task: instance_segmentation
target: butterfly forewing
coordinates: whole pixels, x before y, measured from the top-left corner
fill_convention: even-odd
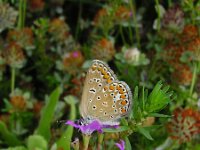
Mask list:
[[[94,60],[92,65],[89,69],[87,73],[84,85],[82,97],[80,108],[81,115],[85,118],[89,116],[88,115],[90,107],[91,102],[93,102],[95,98],[96,94],[102,91],[103,87],[108,84],[114,82],[112,81],[117,81],[117,79],[113,72],[106,64],[101,61],[97,60]]]

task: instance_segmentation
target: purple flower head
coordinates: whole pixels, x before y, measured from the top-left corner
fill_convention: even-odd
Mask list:
[[[125,150],[125,142],[122,140],[119,141],[121,142],[114,144],[121,150]]]
[[[109,125],[105,125],[101,124],[98,120],[93,120],[91,123],[84,125],[85,124],[81,125],[77,124],[72,121],[68,120],[70,121],[68,121],[64,124],[67,124],[73,126],[75,128],[76,128],[80,129],[82,133],[90,135],[91,134],[95,131],[99,131],[97,132],[101,133],[104,131],[101,129],[105,128],[109,128],[112,127],[116,128],[119,126],[115,125],[113,126]]]
[[[73,54],[72,54],[74,58],[77,58],[79,56],[79,52],[78,51],[74,51]]]

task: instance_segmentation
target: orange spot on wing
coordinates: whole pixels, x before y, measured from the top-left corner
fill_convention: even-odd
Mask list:
[[[99,66],[98,69],[101,73],[103,70],[103,68]]]
[[[126,109],[122,108],[121,111],[122,113],[126,113]]]
[[[117,85],[116,89],[119,90],[121,89],[119,85]]]
[[[124,92],[121,88],[119,91],[120,94],[124,94]]]
[[[127,104],[127,102],[128,101],[124,100],[121,102],[121,106],[122,104],[123,106]]]
[[[112,81],[110,78],[109,78],[107,81],[108,84],[113,82]]]
[[[114,90],[114,86],[112,85],[110,85],[109,89],[112,90]]]
[[[126,97],[123,93],[120,97],[120,98],[125,99]]]
[[[103,76],[104,79],[109,79],[110,76],[106,74],[106,75]]]

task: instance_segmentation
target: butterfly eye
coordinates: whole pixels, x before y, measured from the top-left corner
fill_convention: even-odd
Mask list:
[[[98,95],[97,100],[101,100],[101,97],[99,96]]]
[[[101,83],[97,85],[100,87],[103,85]]]
[[[93,108],[94,111],[96,108],[96,106],[94,104],[92,108]]]

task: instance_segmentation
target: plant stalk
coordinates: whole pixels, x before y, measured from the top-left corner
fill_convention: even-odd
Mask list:
[[[137,21],[135,8],[133,4],[133,1],[131,0],[129,0],[129,4],[132,12],[132,16],[134,23],[135,27],[135,31],[137,43],[137,46],[140,50],[141,45],[140,47],[140,37],[139,30],[137,26]]]
[[[13,93],[15,88],[15,68],[13,66],[11,69],[11,93]]]
[[[195,84],[197,74],[198,62],[196,63],[194,63],[194,68],[193,73],[192,80],[190,88],[190,94],[189,92],[190,96],[192,96]]]
[[[100,133],[98,133],[98,141],[97,150],[101,150],[102,142],[103,142],[104,134]]]
[[[92,135],[83,134],[83,142],[84,146],[83,150],[88,150],[89,143],[91,136]]]

